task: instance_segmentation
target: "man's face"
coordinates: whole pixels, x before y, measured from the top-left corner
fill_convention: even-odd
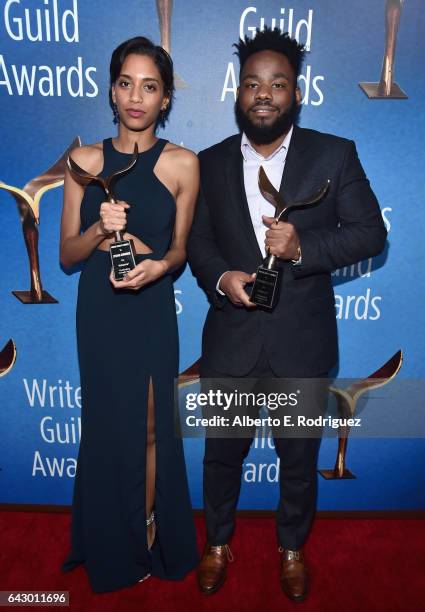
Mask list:
[[[298,107],[301,101],[301,91],[296,87],[294,71],[287,58],[281,53],[266,50],[256,53],[249,57],[243,66],[235,109],[236,116],[239,126],[253,142],[260,144],[269,144],[287,132],[292,124],[298,112]]]

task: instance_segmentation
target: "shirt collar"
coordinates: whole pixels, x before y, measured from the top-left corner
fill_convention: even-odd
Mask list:
[[[255,159],[263,161],[268,161],[276,157],[276,161],[285,161],[291,138],[293,131],[293,125],[291,127],[281,144],[266,158],[256,151],[249,140],[245,133],[242,133],[241,144],[241,149],[242,155],[245,161]]]

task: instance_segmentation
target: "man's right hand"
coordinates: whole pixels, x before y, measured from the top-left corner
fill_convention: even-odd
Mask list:
[[[232,303],[237,306],[244,306],[248,308],[256,308],[255,304],[249,301],[248,295],[244,289],[245,285],[254,281],[256,276],[255,273],[251,274],[251,275],[241,271],[229,271],[224,273],[220,281],[219,287],[221,291],[223,291]]]

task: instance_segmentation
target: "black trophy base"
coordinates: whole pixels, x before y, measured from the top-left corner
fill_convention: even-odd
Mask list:
[[[280,271],[266,268],[267,267],[260,266],[257,271],[255,281],[254,281],[250,296],[250,301],[254,303],[259,307],[268,310],[272,310],[276,304],[277,300],[279,283],[280,281]]]
[[[363,91],[369,99],[408,99],[408,97],[396,82],[392,84],[390,94],[384,94],[380,88],[380,83],[364,82],[360,82],[359,86]]]
[[[337,471],[333,469],[321,469],[323,470],[318,470],[319,474],[325,479],[327,480],[340,479],[356,479],[356,476],[349,470],[344,468],[343,475],[339,476]]]
[[[56,304],[59,302],[54,297],[50,295],[47,291],[43,290],[42,292],[42,296],[41,300],[37,299],[36,293],[29,291],[12,291],[13,295],[24,304]]]
[[[133,242],[129,240],[116,241],[110,245],[110,253],[113,271],[113,276],[116,281],[121,281],[130,270],[134,269],[136,264],[135,261]]]

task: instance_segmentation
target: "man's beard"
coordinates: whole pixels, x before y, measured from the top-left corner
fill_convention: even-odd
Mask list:
[[[289,110],[281,115],[271,124],[257,125],[253,124],[249,117],[241,109],[237,98],[234,109],[236,121],[241,132],[245,133],[249,140],[259,145],[270,144],[288,132],[292,124],[296,122],[301,109],[294,98],[293,103]],[[260,106],[269,106],[267,104],[257,105]]]

